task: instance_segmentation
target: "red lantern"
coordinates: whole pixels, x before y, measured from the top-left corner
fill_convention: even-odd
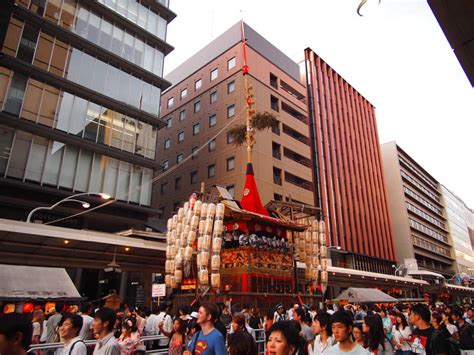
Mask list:
[[[34,308],[34,307],[33,303],[25,303],[23,307],[23,313],[32,313]]]

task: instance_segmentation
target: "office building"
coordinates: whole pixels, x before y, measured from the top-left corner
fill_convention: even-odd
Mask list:
[[[471,218],[474,213],[463,201],[445,186],[441,184],[442,199],[445,209],[447,222],[446,225],[452,239],[456,266],[455,270],[458,275],[465,274],[474,275],[474,250],[471,242],[470,233],[469,219]]]
[[[0,155],[1,193],[6,202],[2,204],[0,216],[25,221],[27,212],[37,206],[47,206],[71,194],[81,192],[103,192],[119,200],[102,211],[88,214],[76,221],[75,226],[112,231],[120,230],[145,221],[153,212],[151,207],[152,181],[155,167],[157,130],[165,125],[158,119],[160,93],[170,85],[162,76],[164,56],[173,49],[166,41],[166,24],[176,16],[167,8],[167,1],[108,1],[10,0],[1,2],[2,51],[0,59]],[[49,213],[42,213],[34,218],[49,221],[78,210],[73,203]]]
[[[432,176],[409,155],[394,142],[382,144],[382,152],[385,175],[387,180],[387,186],[389,209],[391,215],[393,231],[398,262],[405,265],[409,273],[415,274],[422,270],[425,275],[436,277],[441,275],[449,279],[455,272],[455,256],[453,252],[451,237],[447,226],[446,209],[441,194],[441,187],[438,181]]]
[[[235,124],[245,123],[245,100],[244,81],[242,73],[243,59],[241,27],[239,22],[164,77],[173,84],[162,96],[161,118],[167,122],[167,127],[159,131],[157,151],[163,170],[154,193],[153,204],[160,210],[160,215],[166,218],[194,191],[199,191],[201,181],[209,188],[213,183],[225,186],[239,201],[242,196],[247,162],[246,146],[235,146],[227,132]],[[313,204],[312,192],[313,188],[308,135],[305,86],[300,82],[299,66],[250,27],[244,24],[247,47],[248,80],[253,89],[256,110],[260,112],[272,112],[280,123],[275,129],[256,133],[256,143],[253,149],[253,166],[263,205],[272,200],[290,199],[306,204]]]
[[[160,93],[170,85],[163,77],[163,58],[173,49],[166,41],[167,24],[176,16],[168,7],[168,0],[121,1],[117,0],[6,0],[0,2],[0,213],[2,263],[65,267],[83,295],[92,299],[100,298],[112,288],[135,304],[143,303],[143,287],[151,289],[152,273],[163,267],[158,261],[159,252],[163,256],[163,247],[156,240],[145,242],[142,236],[119,235],[101,232],[119,232],[144,223],[157,212],[151,208],[152,185],[155,168],[157,131],[165,125],[159,118]],[[24,222],[32,209],[42,206],[47,207],[76,193],[94,193],[77,198],[81,202],[67,202],[51,210],[44,209],[32,215],[32,221],[44,225],[32,225]],[[108,277],[104,267],[116,258],[123,273]],[[117,200],[103,208],[92,210],[103,201],[94,194],[105,193]],[[70,218],[68,217],[82,211],[83,202],[89,202],[92,212]]]
[[[347,254],[339,253],[332,263],[345,267],[381,273],[393,273],[393,264],[396,256],[391,228],[391,221],[388,210],[386,188],[374,109],[373,105],[312,50],[308,48],[305,52],[305,63],[308,92],[308,106],[312,147],[314,181],[317,188],[314,195],[314,204],[321,207],[322,214],[327,224],[327,232],[330,243],[341,247]]]

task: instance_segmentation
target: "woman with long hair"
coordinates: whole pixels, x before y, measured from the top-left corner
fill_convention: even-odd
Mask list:
[[[169,334],[164,334],[170,337],[170,340],[168,354],[171,355],[181,355],[183,352],[186,345],[185,326],[183,320],[177,317],[173,322],[173,331]]]
[[[121,350],[121,355],[132,355],[140,341],[140,336],[138,332],[137,325],[137,321],[135,317],[127,317],[122,323],[121,334],[118,340]]]
[[[395,317],[395,323],[392,328],[392,344],[394,347],[396,355],[411,355],[411,347],[409,342],[411,334],[411,330],[405,317],[402,313],[397,313]]]
[[[442,321],[446,327],[446,328],[449,332],[452,338],[457,340],[459,339],[459,335],[457,326],[453,324],[451,317],[451,313],[445,311],[441,313],[442,319]]]
[[[368,351],[375,355],[384,354],[393,354],[393,348],[384,333],[384,329],[381,317],[378,315],[367,315],[364,320],[363,325],[363,330],[365,337],[365,346]]]
[[[240,339],[241,338],[245,338],[246,343],[248,343],[248,351],[241,355],[249,355],[258,353],[257,346],[256,342],[252,335],[248,332],[245,316],[243,313],[235,313],[232,318],[231,327],[232,333],[228,337],[229,349],[233,348],[233,352],[235,353],[237,346],[238,341],[234,338]]]

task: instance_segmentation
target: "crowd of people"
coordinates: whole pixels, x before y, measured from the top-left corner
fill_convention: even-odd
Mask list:
[[[246,305],[230,308],[225,304],[206,303],[180,306],[175,313],[170,303],[162,303],[151,310],[130,308],[114,310],[109,308],[94,309],[90,303],[84,303],[80,310],[57,303],[55,309],[50,310],[46,316],[41,309],[36,309],[30,317],[19,313],[0,315],[0,355],[25,355],[31,343],[65,343],[60,349],[36,351],[37,355],[101,355],[137,355],[145,352],[142,336],[161,335],[152,343],[148,343],[148,349],[161,349],[173,355],[253,355],[263,352],[265,340],[267,355],[337,355],[409,355],[413,354],[430,355],[474,355],[474,314],[472,306],[463,307],[438,304],[429,306],[424,304],[402,304],[391,307],[356,305],[346,305],[337,310],[330,308],[310,309],[304,305],[296,304],[287,310],[280,304],[261,317],[259,310]],[[97,339],[94,348],[87,348],[84,340]]]

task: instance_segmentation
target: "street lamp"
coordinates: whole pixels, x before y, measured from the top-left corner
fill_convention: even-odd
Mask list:
[[[88,195],[95,195],[100,197],[105,200],[110,199],[111,196],[105,193],[97,193],[83,192],[85,193],[80,193],[69,196],[48,207],[44,206],[38,207],[34,209],[28,214],[26,222],[28,223],[32,223],[31,219],[34,214],[35,213],[40,210],[51,210],[53,209],[59,205],[66,202],[72,202],[79,203],[83,206],[82,207],[86,209],[90,207],[90,203],[80,200],[74,198],[76,197]]]

